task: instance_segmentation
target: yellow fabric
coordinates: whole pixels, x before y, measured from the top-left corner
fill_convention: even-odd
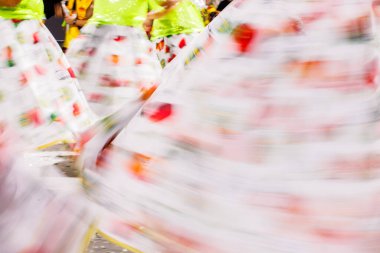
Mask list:
[[[65,40],[63,46],[64,48],[68,48],[70,44],[71,41],[76,38],[80,35],[80,31],[78,27],[76,26],[69,26],[69,28],[66,32],[65,36]]]
[[[86,19],[86,15],[87,11],[90,7],[92,3],[92,0],[76,0],[76,12],[79,20],[81,20]]]
[[[87,12],[91,5],[93,0],[69,0],[68,4],[67,6],[70,11],[70,14],[75,13],[77,14],[77,19],[80,20],[86,19],[86,16]],[[64,48],[68,48],[70,44],[71,41],[76,38],[80,35],[80,30],[77,26],[73,25],[70,25],[66,32],[65,39],[63,46]],[[75,10],[73,10],[74,8],[74,2],[75,4]]]
[[[207,8],[203,9],[202,10],[202,15],[204,19],[205,25],[207,26],[212,20],[212,19],[216,17],[219,13],[216,7],[212,5],[209,5]]]

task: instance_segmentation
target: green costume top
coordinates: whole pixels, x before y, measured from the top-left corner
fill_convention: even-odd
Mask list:
[[[172,10],[166,15],[158,19],[154,20],[151,35],[151,39],[154,40],[172,35],[183,34],[190,34],[196,32],[201,32],[204,28],[204,23],[199,9],[194,5],[192,1],[188,0],[180,0],[176,7]],[[149,6],[151,10],[155,11],[159,11],[163,9],[160,4],[164,1],[161,0],[149,0]]]
[[[94,0],[94,11],[93,16],[90,20],[91,23],[101,24],[108,25],[118,25],[125,26],[142,27],[147,15],[148,9],[148,0]]]
[[[0,7],[0,18],[7,19],[11,19],[28,20],[35,19],[39,20],[43,18],[44,18],[44,11],[43,0],[23,0],[15,7]]]

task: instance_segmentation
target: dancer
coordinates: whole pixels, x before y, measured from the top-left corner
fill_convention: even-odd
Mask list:
[[[90,195],[120,216],[107,227],[126,242],[152,252],[271,252],[314,253],[329,252],[372,253],[380,251],[379,200],[379,109],[378,49],[375,43],[377,32],[371,0],[315,1],[242,1],[231,3],[238,9],[230,14],[225,34],[208,49],[202,58],[192,63],[192,67],[183,76],[177,88],[164,94],[158,93],[101,154],[95,162],[86,165],[84,173]]]
[[[31,0],[13,1],[3,0],[0,4],[0,30],[1,34],[0,47],[0,105],[3,109],[2,117],[22,134],[24,141],[34,148],[57,143],[63,141],[75,141],[77,135],[92,124],[95,119],[78,87],[74,74],[62,52],[52,35],[41,22],[44,10],[42,0]]]
[[[164,67],[174,59],[180,52],[186,46],[204,29],[204,25],[200,11],[194,3],[190,0],[171,1],[172,5],[170,8],[164,4],[169,1],[155,0],[150,0],[150,7],[152,10],[148,16],[148,23],[152,22],[152,29],[150,33],[151,39],[154,42],[156,51],[162,67]]]
[[[86,236],[91,234],[91,225],[94,221],[91,205],[83,196],[80,191],[76,192],[64,190],[57,191],[49,188],[47,184],[44,184],[39,176],[33,174],[30,164],[23,160],[24,148],[21,141],[18,137],[17,132],[12,131],[12,126],[6,123],[1,114],[0,119],[0,204],[0,236],[1,252],[8,253],[20,252],[27,253],[45,252],[54,253],[66,252],[64,253],[84,252],[88,242]]]

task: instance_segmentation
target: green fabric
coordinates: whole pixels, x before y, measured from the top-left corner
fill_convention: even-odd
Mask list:
[[[91,23],[102,24],[106,24],[126,26],[141,27],[145,21],[148,10],[148,0],[94,0],[94,12],[93,16],[90,21]]]
[[[43,18],[44,18],[44,11],[43,0],[23,0],[15,7],[10,8],[8,7],[0,7],[0,17],[4,19],[15,19],[26,20],[35,19],[39,20]]]
[[[154,20],[151,35],[151,39],[154,40],[172,35],[183,34],[190,34],[196,32],[201,32],[204,28],[204,23],[199,9],[189,0],[181,0],[177,5],[177,6],[166,15],[158,19]],[[154,11],[159,11],[164,8],[159,5],[164,1],[160,0],[149,0],[149,8]]]

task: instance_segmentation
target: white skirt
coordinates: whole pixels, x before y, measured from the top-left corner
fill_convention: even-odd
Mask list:
[[[241,0],[232,3],[234,9],[219,29],[224,32],[181,75],[178,85],[170,85],[173,89],[157,94],[127,126],[93,164],[87,164],[84,175],[91,194],[102,204],[120,216],[103,227],[111,234],[132,245],[153,252],[190,252],[225,253],[229,252],[298,253],[330,253],[335,252],[360,253],[374,253],[380,251],[380,214],[379,210],[380,176],[380,134],[378,50],[375,41],[377,34],[371,14],[371,0],[317,1],[259,1]]]
[[[97,26],[90,24],[82,30],[83,34],[73,41],[67,53],[70,62],[78,75],[81,86],[90,105],[97,115],[102,117],[107,116],[130,103],[139,99],[144,92],[155,89],[158,84],[161,72],[161,68],[152,46],[145,33],[140,29],[132,27],[115,26],[109,25]]]
[[[33,147],[55,143],[59,141],[73,141],[77,135],[91,125],[95,119],[79,87],[73,71],[70,67],[62,51],[51,34],[43,24],[36,20],[13,21],[0,19],[0,29],[1,33],[0,48],[0,106],[2,112],[0,118],[19,130],[25,141]]]

